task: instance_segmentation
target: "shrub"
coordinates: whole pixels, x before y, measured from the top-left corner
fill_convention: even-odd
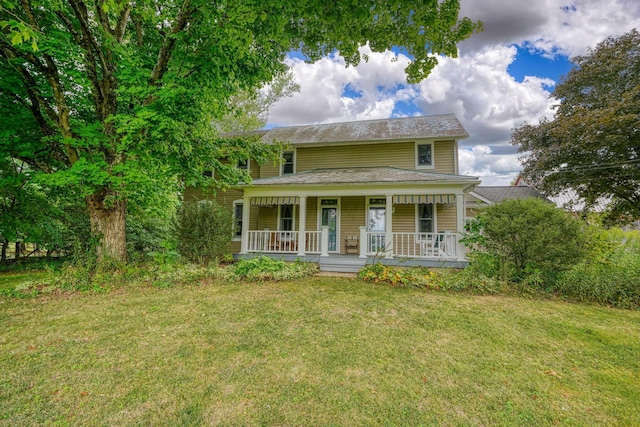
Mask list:
[[[288,263],[284,261],[274,259],[264,256],[241,260],[232,266],[232,270],[236,277],[245,280],[255,280],[259,281],[274,280],[288,280],[310,276],[318,272],[318,267],[315,263],[301,262]]]
[[[562,273],[570,268],[584,257],[585,249],[585,236],[582,223],[567,213],[542,200],[530,198],[526,199],[507,200],[489,207],[472,222],[469,232],[465,238],[465,242],[472,245],[473,251],[485,254],[479,259],[486,263],[484,270],[491,276],[519,282],[526,282],[538,287],[551,287]]]
[[[394,287],[425,289],[448,291],[461,291],[484,294],[497,292],[499,288],[498,282],[494,279],[481,274],[469,274],[467,270],[458,271],[446,270],[431,271],[426,268],[401,268],[384,265],[380,263],[366,265],[359,273],[359,277],[363,280],[378,283],[384,283]]]
[[[175,231],[178,252],[186,259],[192,262],[203,264],[220,261],[228,252],[232,236],[232,229],[233,221],[231,212],[212,201],[185,202],[179,212]]]
[[[586,259],[579,263],[563,274],[555,290],[561,294],[582,301],[600,303],[622,308],[640,307],[640,232],[624,232],[619,229],[606,230],[595,226],[590,228],[588,247],[589,251]]]

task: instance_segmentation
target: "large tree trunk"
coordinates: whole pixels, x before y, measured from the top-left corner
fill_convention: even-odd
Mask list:
[[[5,238],[3,238],[1,242],[0,240],[0,262],[4,263],[6,261],[6,257],[7,247],[9,243],[7,239]]]
[[[98,259],[98,263],[111,260],[121,262],[126,262],[127,257],[126,248],[126,202],[123,200],[109,201],[109,205],[105,203],[105,196],[102,194],[94,194],[86,198],[90,219],[91,233],[98,243],[96,249]]]

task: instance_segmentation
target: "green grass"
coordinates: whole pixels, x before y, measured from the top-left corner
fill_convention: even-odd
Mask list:
[[[5,290],[12,290],[18,285],[24,282],[34,280],[45,277],[48,273],[45,271],[24,271],[22,272],[0,272],[0,291]]]
[[[412,426],[421,425],[536,425],[640,425],[640,312],[501,296],[474,296],[389,288],[346,278],[313,277],[290,282],[213,284],[162,289],[150,287],[121,288],[105,293],[77,293],[28,299],[5,299],[0,302],[0,425],[218,425],[225,426],[258,425]]]

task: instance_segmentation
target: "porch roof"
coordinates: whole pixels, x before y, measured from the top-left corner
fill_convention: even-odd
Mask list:
[[[459,175],[445,174],[402,169],[390,167],[357,167],[353,168],[338,168],[316,169],[288,175],[258,179],[252,180],[251,187],[264,186],[305,185],[350,184],[361,184],[420,183],[443,184],[464,184],[471,185],[479,183],[478,177]]]

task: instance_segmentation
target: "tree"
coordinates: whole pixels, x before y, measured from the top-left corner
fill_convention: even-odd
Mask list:
[[[553,284],[561,272],[569,268],[584,257],[584,238],[581,221],[550,203],[536,198],[506,200],[490,206],[484,211],[470,224],[471,232],[466,238],[467,242],[475,244],[475,250],[488,255],[499,263],[495,274],[507,272],[510,279],[520,282],[535,274],[548,286]]]
[[[609,217],[614,220],[626,217],[639,218],[640,213],[640,34],[635,29],[617,38],[608,38],[584,55],[572,59],[576,65],[559,83],[553,94],[560,102],[553,120],[542,119],[537,126],[526,124],[513,132],[511,143],[527,154],[522,160],[525,177],[545,193],[555,195],[564,190],[573,189],[588,207],[595,206],[599,200],[610,200]]]
[[[360,62],[359,46],[367,42],[376,53],[401,44],[414,59],[406,69],[410,82],[420,81],[436,64],[438,55],[456,56],[458,43],[479,28],[479,24],[458,17],[459,0],[396,1],[392,2],[338,0],[334,2],[266,0],[255,1],[153,0],[128,1],[124,0],[0,0],[0,110],[4,124],[0,134],[0,156],[20,159],[47,177],[41,179],[48,185],[72,188],[86,203],[93,235],[100,240],[97,249],[99,258],[126,259],[126,203],[144,203],[159,186],[199,184],[204,170],[215,170],[215,179],[208,182],[222,187],[250,178],[232,164],[249,157],[261,163],[277,155],[279,149],[244,139],[218,139],[211,123],[229,111],[230,99],[243,90],[251,91],[287,71],[282,61],[288,52],[297,48],[312,61],[338,49],[349,65]]]

